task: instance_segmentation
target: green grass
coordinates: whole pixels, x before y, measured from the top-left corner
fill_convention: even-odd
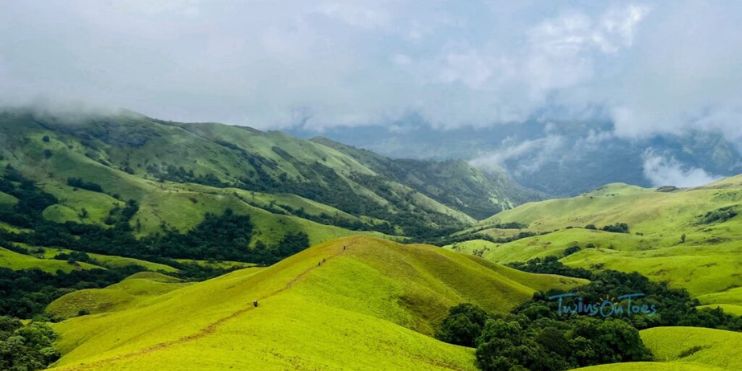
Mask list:
[[[110,255],[91,253],[86,254],[98,263],[97,265],[104,268],[117,268],[129,265],[135,265],[140,266],[150,271],[159,271],[169,273],[177,272],[177,269],[168,265],[133,258]],[[69,249],[31,246],[20,244],[30,250],[41,251],[41,253],[34,257],[52,260],[57,254],[68,254],[74,251]]]
[[[174,290],[152,299],[144,306],[70,319],[54,326],[61,335],[58,345],[65,355],[55,366],[62,370],[79,368],[115,370],[152,369],[318,369],[475,369],[473,349],[446,344],[429,337],[434,324],[444,317],[449,307],[462,302],[474,302],[492,311],[505,311],[530,297],[534,290],[549,287],[567,288],[584,282],[563,277],[523,273],[476,258],[425,245],[402,245],[383,239],[355,236],[319,244],[267,268],[249,268],[207,281]],[[260,299],[260,307],[252,308],[251,301]]]
[[[33,269],[39,269],[46,272],[53,273],[59,270],[66,272],[78,269],[88,269],[101,268],[91,264],[80,262],[74,265],[67,263],[66,261],[40,258],[24,254],[17,253],[0,247],[0,267],[16,270]]]
[[[140,272],[129,277],[120,282],[101,289],[85,289],[72,292],[57,299],[47,306],[46,312],[60,318],[68,318],[77,316],[83,310],[90,314],[118,311],[144,305],[150,300],[160,295],[188,285],[172,277],[150,272]]]
[[[500,213],[471,228],[468,232],[480,230],[499,223],[516,222],[528,225],[528,230],[544,234],[501,244],[486,244],[479,249],[483,257],[493,262],[506,263],[548,256],[558,256],[567,265],[586,268],[603,268],[624,271],[636,271],[656,281],[668,281],[671,286],[684,288],[707,304],[741,304],[739,299],[731,300],[713,295],[728,292],[741,299],[741,291],[729,291],[742,287],[742,275],[738,275],[742,262],[742,246],[738,241],[742,240],[742,176],[736,176],[698,188],[664,192],[621,184],[611,184],[577,197],[529,203]],[[724,207],[737,208],[741,213],[732,219],[710,223],[701,223],[702,215]],[[593,224],[599,227],[620,222],[628,223],[631,233],[615,233],[585,229],[586,225]],[[578,245],[582,250],[564,258],[565,248]],[[460,251],[471,253],[474,249],[466,247],[468,243],[459,243]],[[484,244],[478,241],[472,243],[479,246]]]
[[[22,228],[9,224],[2,222],[0,222],[0,229],[12,233],[19,233],[31,231],[28,229]]]
[[[0,207],[10,207],[14,206],[17,202],[17,198],[13,196],[6,193],[0,192]]]
[[[218,261],[203,260],[187,259],[174,259],[181,263],[191,264],[195,264],[200,266],[213,268],[220,269],[245,268],[256,266],[256,263],[248,263],[236,261],[230,261],[226,260]]]
[[[742,333],[722,330],[691,327],[658,327],[640,331],[641,337],[646,346],[652,351],[656,362],[612,364],[585,368],[579,370],[738,370],[742,369],[742,353],[738,352],[742,344]]]

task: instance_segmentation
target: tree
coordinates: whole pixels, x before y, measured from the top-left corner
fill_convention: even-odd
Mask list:
[[[476,338],[479,336],[488,317],[487,313],[482,309],[472,304],[465,303],[452,307],[449,311],[449,315],[444,320],[436,333],[437,338],[449,343],[467,346],[474,346]]]

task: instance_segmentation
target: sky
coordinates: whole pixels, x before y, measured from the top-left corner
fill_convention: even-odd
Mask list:
[[[184,121],[217,121],[274,130],[299,125],[312,129],[372,124],[385,125],[413,113],[438,128],[477,127],[520,121],[555,110],[566,116],[585,117],[600,111],[615,122],[615,136],[638,137],[696,129],[721,131],[730,141],[742,141],[742,1],[678,1],[656,2],[598,1],[351,1],[221,1],[109,1],[51,0],[47,1],[0,1],[0,105],[46,104],[51,106],[126,108],[159,118]]]

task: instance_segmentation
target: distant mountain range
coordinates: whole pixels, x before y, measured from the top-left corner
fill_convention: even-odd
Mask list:
[[[574,195],[591,190],[607,183],[621,182],[643,186],[675,185],[684,186],[700,185],[718,177],[734,175],[742,172],[742,158],[740,145],[728,141],[719,133],[694,131],[683,134],[663,134],[646,138],[628,139],[613,135],[613,123],[604,120],[580,121],[560,121],[536,120],[478,128],[469,127],[443,130],[434,129],[422,119],[414,117],[389,125],[331,128],[322,131],[295,129],[290,132],[298,136],[310,137],[319,135],[395,158],[442,159],[466,160],[480,169],[502,169],[524,186],[553,196]]]

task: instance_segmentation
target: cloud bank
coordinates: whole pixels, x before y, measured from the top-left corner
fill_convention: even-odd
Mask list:
[[[650,151],[645,152],[644,159],[643,170],[646,178],[655,186],[663,186],[692,187],[702,186],[720,178],[721,177],[709,175],[704,169],[685,166],[672,157],[668,158]]]
[[[615,121],[615,135],[633,137],[691,129],[718,130],[736,142],[742,138],[742,3],[725,1],[610,2],[408,1],[226,1],[50,1],[7,1],[0,4],[0,103],[20,104],[41,98],[127,108],[163,118],[191,121],[223,121],[265,128],[279,128],[298,124],[316,128],[340,125],[385,124],[414,112],[438,127],[483,126],[528,119],[553,106],[578,115],[595,106],[603,107]]]

